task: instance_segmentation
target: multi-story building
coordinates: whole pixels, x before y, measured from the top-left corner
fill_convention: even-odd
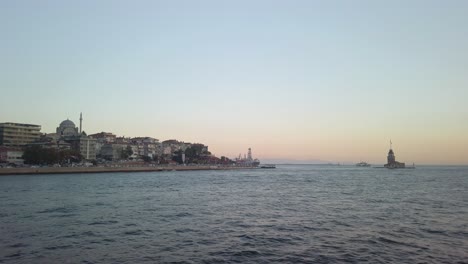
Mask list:
[[[161,144],[158,139],[153,138],[149,137],[135,137],[137,138],[132,138],[131,141],[132,145],[137,146],[137,151],[139,156],[145,156],[153,158],[156,156],[161,155],[162,151]]]
[[[118,160],[122,158],[122,154],[123,150],[128,146],[124,144],[108,143],[104,145],[103,145],[100,151],[100,156],[105,159],[108,160]]]
[[[121,144],[129,144],[131,142],[131,138],[127,137],[128,138],[124,137],[116,137],[114,143]]]
[[[0,146],[0,163],[6,163],[23,164],[24,161],[22,157],[23,153],[23,151],[19,149],[15,148],[8,147],[4,147]]]
[[[99,132],[101,133],[92,134],[88,136],[96,140],[95,149],[95,151],[97,154],[101,152],[101,148],[105,145],[109,143],[112,143],[116,141],[116,135],[112,133],[106,132]]]
[[[11,123],[0,123],[0,146],[18,147],[22,147],[39,139],[41,135],[41,125],[24,124],[16,123]]]
[[[85,160],[95,160],[96,158],[96,152],[95,148],[96,140],[86,136],[82,135],[83,136],[70,137],[65,141],[71,144],[71,149],[78,150]]]
[[[162,153],[165,155],[170,155],[174,154],[174,152],[181,150],[182,150],[184,153],[186,149],[192,146],[192,144],[191,143],[187,143],[172,139],[171,140],[167,140],[162,142]]]
[[[91,137],[97,140],[99,141],[97,142],[103,142],[110,143],[115,142],[116,138],[116,135],[112,133],[108,132],[102,132],[98,133],[89,135]]]
[[[80,152],[86,160],[95,160],[96,158],[96,153],[95,148],[96,140],[89,137],[80,136]]]

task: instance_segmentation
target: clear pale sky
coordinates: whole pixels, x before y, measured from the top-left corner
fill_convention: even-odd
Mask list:
[[[389,139],[393,141],[397,160],[417,164],[468,164],[468,1],[217,1],[30,1],[0,0],[0,122],[32,123],[42,125],[42,132],[54,132],[60,121],[69,118],[78,125],[79,113],[83,112],[85,130],[88,134],[104,131],[123,136],[149,136],[164,140],[173,138],[185,141],[206,143],[214,154],[233,157],[251,147],[255,157],[306,160],[317,159],[340,162],[365,160],[372,163],[385,163]]]

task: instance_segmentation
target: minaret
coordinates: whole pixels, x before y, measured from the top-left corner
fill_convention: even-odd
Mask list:
[[[81,136],[82,130],[82,119],[83,121],[82,117],[82,113],[80,111],[80,131],[79,132]]]

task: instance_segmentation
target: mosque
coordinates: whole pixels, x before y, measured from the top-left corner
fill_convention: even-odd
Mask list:
[[[68,119],[63,121],[62,121],[59,126],[59,127],[56,128],[56,134],[62,137],[79,136],[77,135],[81,134],[81,128],[79,132],[78,129],[73,122]],[[80,125],[81,127],[81,123],[80,121]]]
[[[385,168],[393,169],[398,168],[405,168],[405,163],[397,162],[392,148],[392,144],[390,140],[390,149],[388,153],[387,160],[387,164],[384,165]]]
[[[82,132],[82,113],[80,113],[80,123],[79,128],[69,119],[62,121],[56,129],[56,133],[47,134],[46,137],[50,139],[51,141],[56,142],[58,148],[68,148],[78,150],[83,157],[87,160],[92,160],[96,159],[96,140],[90,137],[89,138],[83,130]]]

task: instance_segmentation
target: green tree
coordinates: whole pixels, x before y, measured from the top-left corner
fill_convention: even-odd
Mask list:
[[[82,157],[78,150],[71,150],[67,149],[63,150],[59,150],[52,148],[44,148],[40,146],[35,145],[33,146],[29,146],[24,149],[23,154],[23,159],[26,164],[42,165],[62,164],[67,163],[69,160],[75,162],[80,162],[82,159]]]
[[[133,151],[130,145],[127,145],[125,149],[124,147],[121,152],[121,155],[122,159],[128,159],[132,154],[133,156]]]
[[[34,146],[29,146],[24,149],[22,158],[24,159],[24,163],[29,164],[41,164],[42,158],[42,148],[41,146],[33,145]]]
[[[152,158],[148,156],[142,156],[143,161],[146,162],[151,162],[152,160]]]

